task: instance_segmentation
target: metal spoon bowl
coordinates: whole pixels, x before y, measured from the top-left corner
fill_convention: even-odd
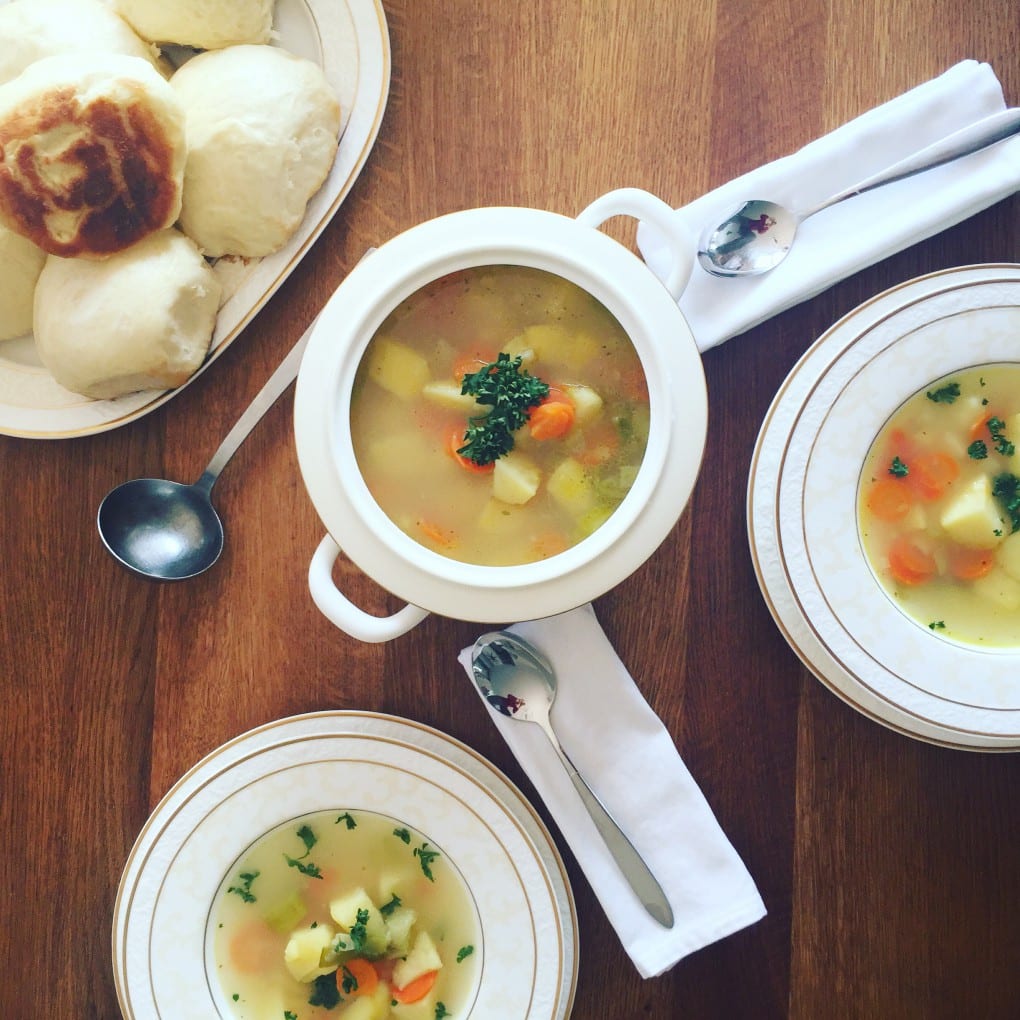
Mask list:
[[[758,199],[746,202],[717,226],[709,228],[701,237],[697,259],[705,270],[716,276],[750,276],[763,274],[779,265],[791,249],[799,224],[809,217],[844,200],[968,155],[1005,139],[1020,130],[1020,109],[1009,109],[995,114],[950,135],[936,143],[808,209],[793,212],[777,203]]]
[[[314,321],[277,368],[226,437],[198,481],[191,485],[162,479],[144,478],[125,482],[110,491],[99,506],[96,525],[105,547],[120,564],[138,575],[157,580],[185,580],[196,576],[213,566],[220,557],[225,541],[223,525],[211,501],[211,490],[223,468],[253,428],[297,376],[302,356],[314,326]]]
[[[599,798],[580,775],[560,744],[551,723],[550,713],[556,697],[557,683],[552,664],[537,648],[515,634],[502,631],[482,635],[472,649],[472,669],[475,682],[491,708],[510,718],[532,722],[540,726],[546,734],[622,873],[650,915],[666,928],[672,928],[674,921],[673,911],[664,892],[644,861]]]

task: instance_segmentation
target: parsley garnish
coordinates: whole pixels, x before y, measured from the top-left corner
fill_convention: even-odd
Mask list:
[[[460,948],[456,956],[456,962],[459,963],[474,953],[474,945],[469,944]]]
[[[983,440],[979,439],[971,443],[967,449],[968,456],[976,460],[986,459],[988,455],[988,450],[987,445]]]
[[[409,831],[405,828],[394,829],[392,834],[406,844],[410,843],[411,836]]]
[[[312,984],[312,993],[309,997],[308,1004],[315,1006],[321,1006],[327,1009],[334,1009],[341,1002],[340,990],[337,984],[335,972],[331,972],[317,977]]]
[[[909,467],[903,462],[899,456],[894,456],[888,471],[888,473],[897,477],[906,477],[909,473]]]
[[[421,867],[423,873],[427,879],[434,882],[434,877],[431,870],[431,866],[434,860],[441,856],[439,851],[428,849],[429,844],[425,841],[420,848],[415,848],[413,852],[414,856],[418,857]]]
[[[289,1010],[285,1010],[283,1015],[285,1020],[297,1020],[297,1014]]]
[[[945,629],[945,622],[942,620],[933,621],[928,624],[929,629],[935,630],[938,629]]]
[[[997,417],[993,417],[988,418],[987,425],[991,437],[995,445],[997,452],[1004,456],[1012,456],[1015,452],[1014,444],[1007,439],[1005,435],[1005,423]]]
[[[442,1020],[453,1015],[446,1008],[444,1003],[440,1001],[436,1003],[435,1012],[435,1020]]]
[[[297,835],[301,840],[305,846],[307,852],[302,856],[306,858],[317,841],[317,838],[309,825],[304,825],[297,830]]]
[[[994,477],[992,493],[1010,517],[1012,533],[1020,530],[1020,478],[1011,473],[1004,473]]]
[[[240,884],[237,886],[229,886],[227,892],[238,894],[245,903],[252,903],[256,902],[256,898],[251,891],[251,887],[254,881],[260,874],[257,870],[253,872],[245,872],[239,874],[239,880]]]
[[[960,385],[956,382],[952,382],[944,385],[933,391],[926,391],[926,397],[936,403],[943,403],[952,404],[960,395]]]
[[[345,812],[336,819],[335,824],[340,824],[342,821],[346,826],[347,830],[352,830],[357,827],[357,822],[349,812]]]
[[[345,964],[341,969],[342,976],[341,985],[343,993],[349,995],[358,989],[358,980]]]
[[[380,913],[383,917],[387,917],[395,910],[400,907],[402,902],[399,896],[393,894],[390,900],[379,908]]]
[[[549,393],[548,384],[521,368],[521,356],[513,358],[501,351],[496,361],[487,364],[477,371],[463,376],[461,393],[474,396],[477,403],[490,406],[491,410],[486,414],[471,417],[464,438],[464,445],[457,450],[458,454],[480,465],[490,464],[511,450],[514,445],[513,433],[527,422],[530,409],[540,403]]]
[[[367,939],[367,924],[369,917],[368,909],[359,909],[356,914],[355,923],[348,933],[339,933],[332,947],[334,953],[338,954],[349,951],[359,952],[363,950]]]
[[[312,862],[304,863],[302,859],[293,858],[286,854],[283,854],[288,866],[296,868],[300,873],[312,878],[322,879],[320,868]]]

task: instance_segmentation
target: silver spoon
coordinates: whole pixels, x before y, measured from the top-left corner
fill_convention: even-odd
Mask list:
[[[587,784],[563,750],[550,722],[550,712],[555,699],[557,684],[552,665],[540,651],[522,638],[505,631],[483,634],[472,648],[472,666],[475,683],[491,707],[510,718],[536,723],[544,730],[617,864],[649,914],[664,927],[672,928],[674,921],[672,909],[661,887],[630,841],[596,795]]]
[[[799,224],[809,217],[844,200],[968,155],[1013,135],[1020,129],[1020,109],[1007,109],[952,134],[928,147],[814,206],[804,210],[792,211],[774,202],[763,200],[747,201],[720,224],[705,231],[699,244],[698,259],[705,270],[716,276],[746,276],[762,274],[774,268],[785,258],[791,247]]]
[[[112,489],[103,500],[98,510],[97,525],[102,542],[117,561],[136,574],[158,580],[184,580],[204,572],[218,560],[224,546],[224,532],[222,523],[211,502],[211,490],[223,468],[261,418],[296,378],[303,353],[314,326],[314,321],[279,365],[228,434],[197,481],[190,485],[162,479],[144,478],[131,480]]]

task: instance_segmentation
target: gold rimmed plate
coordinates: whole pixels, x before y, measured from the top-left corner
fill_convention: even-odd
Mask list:
[[[192,379],[209,367],[234,341],[304,257],[340,207],[365,164],[381,124],[390,84],[390,49],[388,32],[381,0],[277,0],[274,20],[275,44],[319,64],[340,97],[345,121],[335,162],[324,184],[309,202],[302,225],[282,249],[261,259],[219,259],[213,266],[223,285],[223,297],[208,357]],[[69,438],[103,432],[134,421],[170,400],[181,389],[144,391],[109,400],[93,400],[60,387],[40,362],[31,335],[0,343],[0,434],[41,439]]]
[[[986,265],[957,268],[924,276],[883,293],[852,311],[815,342],[789,374],[765,417],[752,460],[748,493],[748,535],[758,581],[774,619],[799,657],[827,687],[865,715],[899,732],[953,748],[1020,751],[1020,647],[990,649],[947,639],[903,613],[885,593],[869,565],[860,539],[857,511],[861,472],[869,447],[895,410],[917,391],[946,375],[982,365],[1020,362],[1020,265]]]
[[[372,713],[336,711],[292,717],[251,730],[212,752],[179,780],[153,812],[136,841],[124,869],[115,906],[112,937],[114,974],[121,1009],[125,1018],[218,1017],[228,1020],[234,1015],[217,977],[209,927],[215,895],[228,871],[248,845],[286,820],[323,810],[380,811],[435,839],[464,879],[478,915],[480,965],[470,1015],[508,1020],[563,1020],[571,1011],[577,975],[577,919],[563,864],[543,823],[519,791],[485,759],[440,731],[409,720]]]

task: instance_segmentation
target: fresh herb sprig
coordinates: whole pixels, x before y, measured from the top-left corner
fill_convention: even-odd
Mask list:
[[[960,384],[957,382],[950,382],[934,390],[926,391],[926,397],[933,402],[952,404],[960,395]]]
[[[996,476],[993,481],[993,494],[1010,518],[1012,532],[1020,531],[1020,477],[1008,472]]]
[[[491,410],[486,414],[470,417],[464,437],[464,443],[457,451],[461,456],[481,466],[492,463],[510,451],[514,445],[513,433],[527,422],[530,409],[540,403],[550,393],[548,384],[521,367],[522,359],[500,351],[495,362],[488,363],[477,371],[463,376],[461,394],[474,396],[477,403],[490,406]]]

